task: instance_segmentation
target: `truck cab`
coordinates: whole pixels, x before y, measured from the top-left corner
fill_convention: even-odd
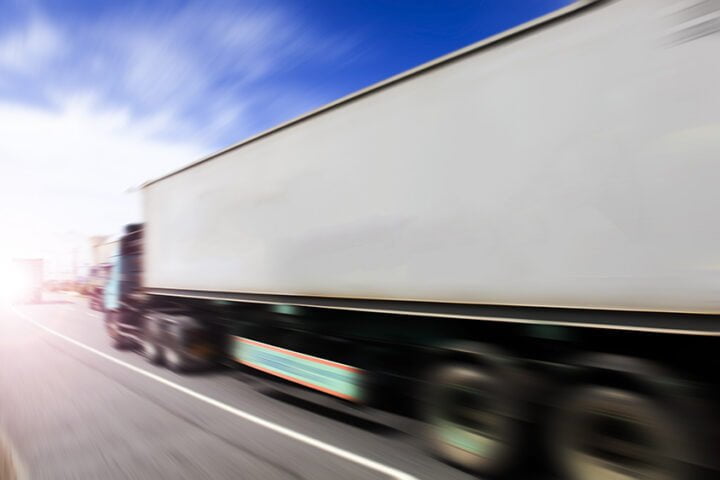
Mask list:
[[[102,292],[102,307],[106,316],[105,321],[106,327],[114,345],[120,347],[129,345],[134,334],[137,330],[137,316],[138,303],[129,301],[130,296],[138,293],[141,286],[142,262],[142,224],[130,224],[125,227],[124,233],[117,242],[117,246],[111,258],[108,277]]]

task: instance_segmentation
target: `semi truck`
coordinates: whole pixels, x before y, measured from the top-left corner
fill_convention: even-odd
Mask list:
[[[105,324],[113,346],[138,349],[149,361],[182,372],[228,361],[265,382],[309,398],[366,413],[390,411],[412,419],[423,442],[437,457],[484,477],[512,475],[520,465],[534,464],[565,479],[685,479],[717,476],[720,303],[720,227],[715,210],[720,203],[720,61],[720,5],[714,1],[624,0],[570,2],[553,12],[363,90],[213,154],[142,186],[144,221],[128,226],[120,239],[105,297]]]

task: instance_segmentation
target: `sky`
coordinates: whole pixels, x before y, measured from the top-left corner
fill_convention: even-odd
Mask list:
[[[367,86],[571,3],[567,0],[235,0],[190,1],[162,0],[0,0],[0,221],[3,227],[0,237],[0,256],[64,256],[69,249],[86,247],[88,235],[118,233],[123,225],[141,217],[134,186]]]

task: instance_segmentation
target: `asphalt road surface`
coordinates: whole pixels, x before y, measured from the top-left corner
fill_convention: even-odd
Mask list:
[[[359,419],[264,390],[228,371],[182,376],[149,364],[135,352],[112,350],[104,333],[101,315],[88,309],[84,298],[57,295],[41,305],[0,306],[0,450],[11,452],[20,478],[56,480],[65,479],[196,479],[349,479],[456,480],[473,478],[428,456],[411,435],[379,422]]]

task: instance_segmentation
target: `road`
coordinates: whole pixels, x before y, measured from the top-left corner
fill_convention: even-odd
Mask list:
[[[109,346],[99,314],[88,309],[83,298],[59,295],[40,305],[6,306],[0,307],[0,432],[0,444],[14,451],[21,475],[32,480],[87,479],[313,479],[423,479],[463,480],[473,478],[426,455],[412,436],[380,423],[345,416],[286,396],[269,393],[227,371],[182,376],[149,364],[132,351],[116,351]]]

